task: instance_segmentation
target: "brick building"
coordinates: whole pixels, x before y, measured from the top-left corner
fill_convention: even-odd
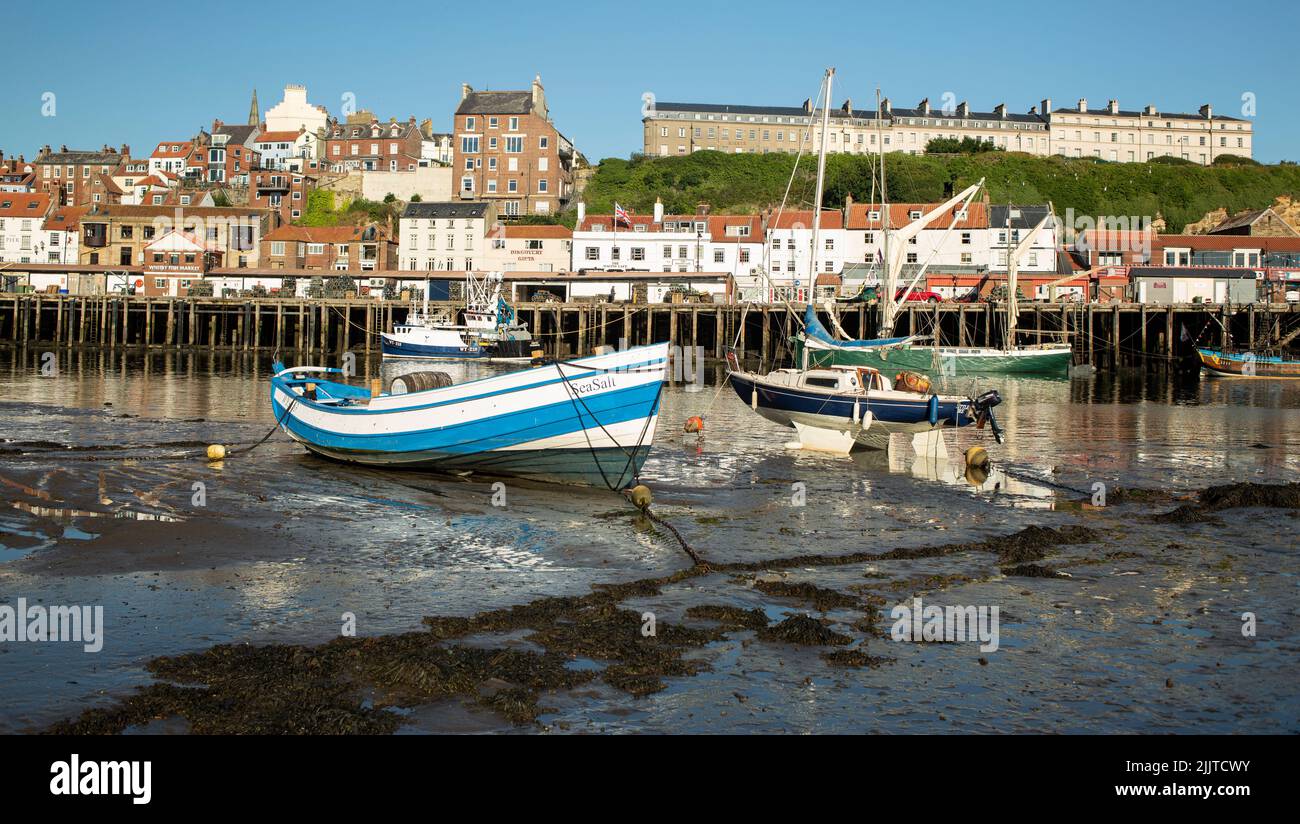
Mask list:
[[[93,208],[81,217],[80,264],[89,265],[133,266],[149,263],[145,250],[168,233],[177,233],[196,240],[214,264],[233,268],[257,265],[260,240],[272,217],[264,210],[239,207],[176,207],[141,205],[101,205]]]
[[[214,120],[212,134],[202,133],[195,139],[195,151],[191,152],[185,173],[187,177],[208,183],[244,186],[248,184],[250,171],[261,166],[260,153],[254,148],[261,129],[255,125],[228,125],[219,120]]]
[[[33,164],[27,161],[23,155],[5,157],[3,151],[0,151],[0,191],[11,192],[29,192],[35,190],[36,180],[36,174]]]
[[[61,205],[88,205],[94,202],[93,196],[97,187],[102,196],[103,188],[92,185],[100,176],[111,177],[122,163],[130,157],[129,146],[123,145],[120,151],[106,145],[99,151],[69,150],[65,145],[55,152],[47,144],[38,154],[33,163],[37,190],[49,194]]]
[[[276,226],[297,221],[306,209],[308,195],[315,187],[317,177],[303,173],[274,169],[256,169],[250,174],[249,207],[267,209],[276,215]]]
[[[462,98],[454,116],[453,171],[457,194],[460,199],[495,202],[502,217],[526,214],[547,214],[559,212],[572,196],[576,152],[572,143],[560,133],[551,121],[543,87],[539,77],[533,81],[530,91],[476,91],[467,84],[462,84]]]
[[[332,170],[399,171],[413,171],[421,164],[423,136],[413,116],[406,122],[391,120],[384,124],[366,110],[348,116],[345,123],[332,120],[325,131],[323,159]]]
[[[321,271],[383,271],[397,268],[396,245],[386,228],[375,224],[364,226],[311,227],[286,225],[273,230],[263,237],[261,244],[262,267],[273,270],[286,269]]]

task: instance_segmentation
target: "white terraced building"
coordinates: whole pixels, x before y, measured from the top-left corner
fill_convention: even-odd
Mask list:
[[[751,276],[751,271],[761,260],[763,249],[763,226],[761,217],[756,215],[710,215],[706,209],[695,215],[665,215],[662,204],[657,203],[651,215],[629,214],[629,221],[615,220],[613,216],[587,216],[584,204],[579,204],[578,217],[572,240],[572,267],[574,271],[691,272],[730,272],[738,283]]]
[[[1140,110],[1123,110],[1113,98],[1101,109],[1090,108],[1084,98],[1073,108],[1053,109],[1050,97],[1018,115],[1001,102],[988,111],[977,111],[948,94],[937,106],[926,97],[913,108],[899,108],[885,98],[877,109],[855,109],[850,99],[830,111],[827,149],[832,153],[866,154],[889,152],[923,153],[931,140],[972,138],[993,143],[997,148],[1041,156],[1091,157],[1116,162],[1141,162],[1160,157],[1179,157],[1205,166],[1224,154],[1252,157],[1253,125],[1244,108],[1241,116],[1217,115],[1208,103],[1194,113],[1163,112],[1151,104]],[[732,153],[815,152],[820,142],[820,116],[812,112],[812,101],[805,101],[802,107],[656,102],[643,117],[643,152],[653,156],[673,156],[708,150]]]

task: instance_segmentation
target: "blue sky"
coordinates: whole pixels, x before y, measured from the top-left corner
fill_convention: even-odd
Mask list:
[[[816,92],[824,67],[837,66],[835,101],[870,109],[877,85],[898,105],[912,106],[926,96],[937,106],[946,91],[984,111],[1001,102],[1021,113],[1048,96],[1057,108],[1087,97],[1092,108],[1115,96],[1129,110],[1153,103],[1164,111],[1194,111],[1207,101],[1220,113],[1237,115],[1247,92],[1256,99],[1255,157],[1263,161],[1300,160],[1300,84],[1295,83],[1294,45],[1300,30],[1300,3],[1275,0],[1239,4],[1127,2],[1055,3],[908,3],[882,13],[865,3],[728,2],[571,4],[498,2],[465,5],[394,0],[359,9],[356,4],[239,2],[171,8],[153,3],[64,1],[53,7],[22,1],[9,5],[5,82],[0,83],[0,150],[32,156],[42,144],[87,148],[126,143],[143,156],[160,140],[187,137],[216,118],[243,123],[256,87],[264,113],[287,83],[305,83],[312,101],[338,112],[345,92],[382,118],[433,118],[436,131],[448,130],[462,81],[480,88],[523,88],[540,72],[556,123],[588,157],[625,156],[641,147],[640,106],[645,91],[665,101],[797,105]],[[42,116],[42,94],[54,93],[55,117]]]

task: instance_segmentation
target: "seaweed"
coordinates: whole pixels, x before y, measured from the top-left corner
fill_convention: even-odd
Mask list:
[[[845,646],[852,643],[852,638],[829,629],[825,623],[806,615],[798,614],[789,617],[775,625],[758,630],[758,637],[766,641],[808,646]]]

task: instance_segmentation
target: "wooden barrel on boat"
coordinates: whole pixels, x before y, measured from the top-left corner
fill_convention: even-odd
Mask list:
[[[452,385],[452,379],[446,372],[438,371],[424,371],[405,374],[394,378],[390,385],[389,394],[398,395],[445,387]]]
[[[922,394],[929,394],[931,387],[931,380],[926,376],[917,372],[907,371],[900,371],[895,377],[893,386],[897,390]]]

